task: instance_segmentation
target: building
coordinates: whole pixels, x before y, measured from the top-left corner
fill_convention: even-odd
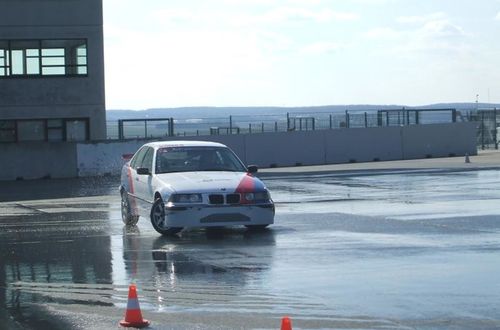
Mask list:
[[[34,1],[0,0],[0,142],[53,141],[79,141],[106,139],[104,75],[102,0],[40,0]]]

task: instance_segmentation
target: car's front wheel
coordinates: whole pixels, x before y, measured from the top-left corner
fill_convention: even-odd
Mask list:
[[[128,195],[126,191],[121,192],[121,211],[122,219],[123,223],[127,226],[132,226],[136,225],[139,219],[139,216],[135,215],[132,214],[129,200]]]
[[[155,230],[159,233],[163,235],[168,236],[174,235],[182,230],[182,227],[170,227],[166,226],[165,221],[165,206],[163,201],[161,198],[157,198],[154,203],[152,207],[150,216],[152,225]]]

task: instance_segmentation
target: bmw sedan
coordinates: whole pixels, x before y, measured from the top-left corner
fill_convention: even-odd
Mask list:
[[[136,225],[140,216],[149,217],[155,230],[164,235],[173,235],[185,228],[243,225],[251,229],[263,229],[274,222],[274,204],[265,185],[253,175],[258,171],[256,166],[245,166],[237,156],[225,145],[213,142],[189,141],[150,142],[141,147],[123,167],[120,186],[122,219],[126,225]]]

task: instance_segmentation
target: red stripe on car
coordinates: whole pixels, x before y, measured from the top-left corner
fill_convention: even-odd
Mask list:
[[[130,193],[134,193],[134,191],[132,175],[131,167],[129,165],[128,168],[128,181],[129,185]]]
[[[240,193],[241,194],[241,198],[240,200],[241,204],[247,204],[251,202],[247,200],[246,201],[245,194],[246,193],[254,192],[255,188],[255,181],[253,177],[247,174],[243,177],[235,191],[236,193]]]

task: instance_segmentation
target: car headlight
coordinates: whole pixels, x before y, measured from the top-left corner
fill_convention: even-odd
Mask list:
[[[170,199],[171,202],[176,203],[200,203],[202,202],[202,198],[201,194],[173,194]]]
[[[262,192],[258,192],[254,193],[254,197],[256,201],[259,201],[266,200],[266,201],[270,199],[270,196],[268,192],[266,191]]]
[[[244,196],[247,201],[252,201],[256,198],[255,197],[254,193],[246,193],[245,196]]]
[[[264,192],[260,192],[246,193],[244,195],[244,199],[249,202],[268,201],[270,198],[270,196],[268,192],[266,191],[262,191]]]

